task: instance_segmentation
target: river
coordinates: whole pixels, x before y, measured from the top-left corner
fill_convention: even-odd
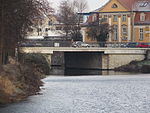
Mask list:
[[[149,113],[150,111],[150,75],[144,75],[141,74],[137,75],[132,75],[120,76],[122,75],[102,76],[97,75],[87,76],[84,75],[80,76],[59,76],[61,75],[48,76],[47,78],[43,79],[44,84],[45,85],[41,87],[41,90],[38,95],[31,96],[25,100],[21,102],[16,103],[2,106],[0,108],[0,113]]]
[[[63,76],[61,75],[66,76],[96,76],[94,75],[102,76],[106,76],[110,75],[108,76],[115,75],[133,75],[138,73],[121,72],[119,72],[111,70],[105,70],[91,69],[92,70],[86,69],[65,69],[61,67],[52,67],[50,71],[50,75],[60,76],[58,75]]]

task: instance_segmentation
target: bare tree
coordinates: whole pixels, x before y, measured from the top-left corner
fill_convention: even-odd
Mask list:
[[[78,15],[79,11],[80,13],[83,12],[87,7],[87,2],[83,1],[84,0],[78,1],[74,0],[74,1],[65,0],[61,2],[60,5],[59,10],[60,8],[59,13],[59,19],[62,24],[63,22],[64,33],[65,31],[67,37],[68,35],[72,37],[73,40],[78,40],[79,37],[81,40],[81,35],[80,31],[81,27],[80,28],[81,18],[82,18],[81,15]]]
[[[111,27],[108,23],[104,22],[106,21],[104,17],[103,19],[102,19],[98,21],[96,21],[89,23],[88,28],[88,29],[87,33],[89,37],[95,40],[97,40],[97,42],[103,42],[103,43],[107,41],[108,39],[109,33],[112,32],[112,25]]]
[[[73,4],[76,8],[77,12],[81,13],[87,9],[87,1],[85,0],[78,0],[80,1],[74,0],[73,3]]]
[[[77,12],[81,14],[82,13],[86,10],[88,5],[87,6],[87,1],[85,0],[78,0],[80,1],[74,0],[73,3],[74,6],[76,11]],[[83,15],[78,15],[78,25],[83,21],[81,20],[83,17]]]
[[[7,0],[1,0],[0,7],[0,64],[8,62],[7,61],[7,56],[14,56],[15,52],[15,49],[19,41],[23,39],[27,32],[30,28],[32,26],[34,17],[42,15],[48,12],[50,8],[47,1],[45,0]]]

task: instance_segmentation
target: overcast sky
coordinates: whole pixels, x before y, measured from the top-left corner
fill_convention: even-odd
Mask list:
[[[108,0],[87,0],[88,4],[88,11],[92,11],[100,7],[105,4]],[[60,1],[63,1],[61,0],[50,0],[48,1],[52,2],[52,6],[55,8],[57,8],[59,5]]]

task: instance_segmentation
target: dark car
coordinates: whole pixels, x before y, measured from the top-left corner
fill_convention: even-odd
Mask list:
[[[139,44],[135,47],[142,48],[150,48],[150,43],[137,43]]]
[[[126,47],[130,48],[134,48],[137,47],[138,43],[136,42],[131,42],[127,43]]]

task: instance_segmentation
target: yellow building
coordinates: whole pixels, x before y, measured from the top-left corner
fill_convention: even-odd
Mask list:
[[[87,34],[87,29],[86,25],[87,25],[91,22],[92,22],[105,18],[107,23],[112,27],[113,33],[112,31],[109,35],[108,42],[150,42],[150,1],[148,0],[110,0],[110,1],[100,8],[92,12],[88,12],[89,16],[86,23],[82,28],[83,32],[83,41],[88,42],[93,42],[92,38],[90,38]]]

